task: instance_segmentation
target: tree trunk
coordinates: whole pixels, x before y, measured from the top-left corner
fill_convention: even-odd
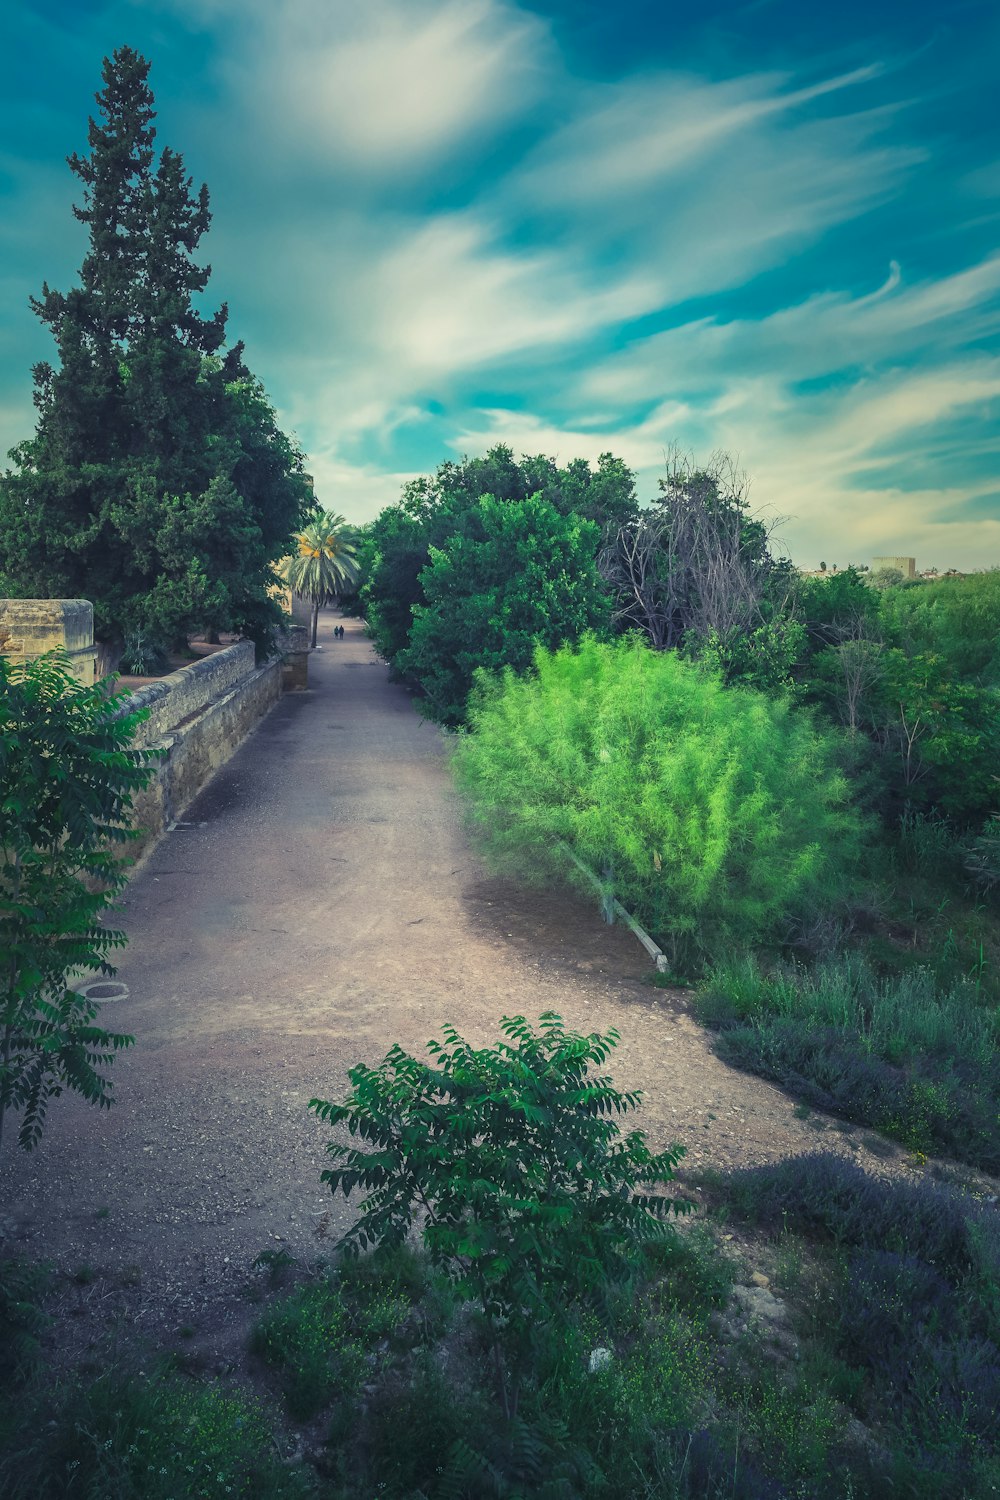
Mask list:
[[[314,598],[313,602],[311,640],[311,644],[314,649],[317,645],[319,605],[319,600]]]

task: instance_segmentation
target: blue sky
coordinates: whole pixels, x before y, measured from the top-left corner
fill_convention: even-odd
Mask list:
[[[975,0],[940,6],[852,0],[816,8],[780,0],[675,5],[671,0],[551,0],[531,6],[481,0],[14,0],[0,22],[6,82],[0,102],[0,453],[31,431],[30,364],[51,354],[48,337],[26,306],[43,281],[68,287],[84,254],[65,155],[83,149],[103,54],[127,42],[151,58],[160,136],[210,188],[215,222],[202,247],[213,268],[211,300],[230,302],[230,330],[306,451],[321,501],[360,522],[396,498],[404,479],[498,442],[567,460],[613,450],[638,470],[641,496],[652,498],[667,449],[734,452],[750,475],[755,506],[781,517],[784,546],[805,567],[907,552],[937,568],[1000,565],[1000,168],[995,87],[1000,7]]]

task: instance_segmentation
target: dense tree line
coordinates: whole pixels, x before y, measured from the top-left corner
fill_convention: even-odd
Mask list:
[[[1000,809],[1000,571],[874,589],[858,570],[850,568],[831,577],[803,579],[796,601],[806,637],[795,671],[796,691],[804,701],[815,705],[864,747],[882,811],[893,822],[907,805],[973,824]]]
[[[413,481],[367,530],[362,547],[362,603],[376,647],[395,670],[422,690],[426,712],[448,724],[463,724],[476,670],[530,672],[536,647],[555,650],[590,633],[605,639],[633,630],[655,650],[676,652],[733,686],[752,687],[812,708],[845,733],[844,757],[865,800],[892,824],[907,805],[975,825],[997,808],[1000,789],[1000,573],[913,583],[875,580],[852,568],[821,578],[803,578],[773,547],[773,528],[750,508],[748,482],[725,454],[699,468],[673,454],[652,502],[639,506],[633,477],[622,461],[606,454],[594,471],[581,459],[562,469],[542,455],[515,457],[501,445],[482,458],[443,464],[433,476]]]
[[[44,284],[32,308],[54,337],[58,358],[33,370],[36,434],[11,451],[12,466],[0,479],[0,587],[17,596],[91,598],[99,638],[116,644],[141,639],[163,645],[179,643],[193,627],[238,630],[263,643],[281,614],[270,594],[273,562],[287,551],[289,536],[303,518],[309,495],[300,452],[280,430],[265,392],[244,361],[242,344],[227,345],[227,307],[205,314],[197,309],[211,272],[195,256],[211,220],[207,187],[195,190],[180,155],[167,146],[157,158],[149,62],[126,46],[105,61],[97,117],[89,122],[88,154],[69,157],[69,166],[82,185],[82,201],[73,211],[89,235],[78,284],[64,294]]]
[[[610,454],[594,469],[497,448],[413,482],[366,530],[361,546],[361,603],[377,648],[396,673],[417,687],[430,717],[470,731],[459,743],[455,770],[494,862],[536,879],[571,878],[571,849],[675,951],[692,956],[714,944],[767,942],[813,921],[848,892],[862,865],[863,827],[893,844],[903,827],[938,819],[981,891],[995,887],[1000,753],[1000,573],[916,583],[871,578],[854,568],[805,579],[773,547],[773,528],[750,508],[747,480],[724,454],[700,468],[673,455],[653,501],[640,507],[630,470]]]
[[[434,474],[408,483],[398,504],[385,509],[365,533],[360,556],[363,577],[362,601],[373,643],[395,672],[420,686],[428,714],[447,724],[460,724],[476,669],[528,669],[537,643],[553,647],[610,625],[608,602],[596,565],[602,534],[637,514],[634,478],[625,463],[608,453],[594,467],[579,459],[560,469],[553,459],[540,455],[516,458],[508,447],[498,444],[483,457],[442,464]]]

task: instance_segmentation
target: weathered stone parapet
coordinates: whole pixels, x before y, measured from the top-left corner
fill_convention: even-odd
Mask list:
[[[149,717],[140,728],[137,744],[147,746],[159,743],[167,734],[202,711],[255,671],[255,648],[251,641],[242,641],[194,661],[163,678],[139,688],[121,701],[128,706],[123,711],[131,712],[138,708],[148,709]]]
[[[283,691],[305,690],[308,686],[309,634],[308,627],[303,624],[293,624],[282,632],[279,647],[283,662]]]
[[[155,748],[163,752],[149,786],[135,797],[133,807],[134,822],[142,831],[142,839],[132,852],[142,851],[180,816],[200,789],[229,758],[282,694],[282,661],[278,656],[257,668],[252,642],[239,642],[119,699],[121,714],[147,709],[150,716],[140,725],[134,743],[141,748]]]
[[[92,685],[96,679],[96,652],[93,629],[93,604],[86,600],[0,599],[0,651],[11,660],[21,662],[33,660],[57,648],[65,650],[71,672],[85,685]]]

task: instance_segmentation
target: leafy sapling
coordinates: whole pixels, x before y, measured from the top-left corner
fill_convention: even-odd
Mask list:
[[[309,1106],[323,1121],[343,1127],[365,1145],[328,1144],[331,1165],[321,1175],[333,1194],[366,1190],[358,1218],[339,1242],[348,1252],[400,1246],[418,1221],[429,1258],[485,1313],[504,1413],[515,1415],[519,1377],[536,1327],[577,1302],[591,1299],[628,1270],[637,1245],[670,1235],[670,1216],[690,1210],[691,1204],[655,1191],[671,1183],[683,1147],[653,1153],[640,1130],[622,1133],[617,1120],[638,1106],[640,1095],[615,1089],[607,1075],[590,1072],[603,1065],[619,1040],[618,1033],[579,1035],[566,1030],[558,1014],[543,1013],[536,1030],[520,1015],[500,1022],[506,1041],[477,1050],[450,1025],[443,1029],[444,1042],[428,1042],[429,1063],[394,1045],[375,1069],[361,1063],[348,1072],[353,1089],[343,1105],[313,1099]]]
[[[97,1025],[98,1005],[67,986],[67,975],[76,968],[114,974],[109,952],[125,945],[124,934],[102,925],[101,918],[126,880],[119,846],[136,836],[128,822],[133,793],[148,783],[152,752],[130,748],[139,715],[123,715],[103,684],[83,686],[70,675],[65,658],[56,651],[25,665],[12,665],[0,655],[0,1145],[7,1111],[20,1112],[19,1145],[28,1151],[39,1143],[49,1100],[68,1088],[101,1107],[111,1106],[111,1083],[101,1072],[133,1039]]]

